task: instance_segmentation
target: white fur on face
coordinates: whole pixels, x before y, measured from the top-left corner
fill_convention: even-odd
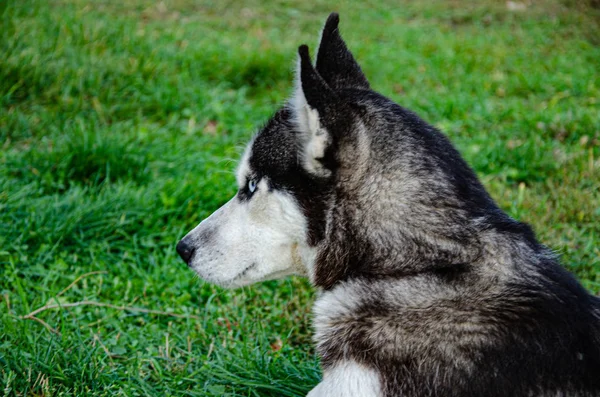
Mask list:
[[[377,372],[352,361],[338,363],[334,368],[324,371],[323,379],[306,397],[375,397],[382,396],[382,390],[379,377]]]
[[[189,265],[206,281],[226,287],[238,287],[269,279],[275,279],[294,274],[303,275],[307,274],[307,263],[314,256],[306,243],[307,233],[306,219],[295,200],[290,194],[275,190],[269,191],[268,181],[263,178],[259,182],[253,195],[245,201],[236,196],[201,223],[186,236],[194,247],[194,254]],[[247,162],[248,155],[244,155],[240,170],[250,171]],[[246,178],[239,175],[244,184]]]
[[[249,160],[253,143],[254,141],[254,137],[247,145],[241,158],[237,169],[236,176],[236,180],[238,184],[238,188],[244,186],[247,182],[247,178],[252,176],[249,165]]]
[[[247,200],[241,200],[236,196],[185,236],[195,251],[189,264],[204,280],[226,287],[237,287],[264,280],[279,278],[293,274],[308,275],[312,280],[314,272],[313,266],[316,256],[316,249],[307,245],[307,221],[298,204],[291,195],[283,191],[269,190],[268,181],[264,178],[258,182],[256,192]],[[309,172],[321,176],[328,176],[331,172],[323,166],[319,160],[323,158],[330,143],[330,133],[321,125],[319,113],[307,104],[300,79],[300,73],[298,68],[296,90],[290,101],[294,121],[301,134],[299,160]],[[243,187],[254,174],[249,163],[253,142],[251,141],[243,155],[237,173],[238,186]]]

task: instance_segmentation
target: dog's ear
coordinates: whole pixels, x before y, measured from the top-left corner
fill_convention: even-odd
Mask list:
[[[306,170],[318,176],[326,177],[330,175],[333,167],[332,162],[332,148],[337,137],[345,128],[346,123],[343,117],[344,107],[340,100],[315,69],[312,65],[307,45],[301,45],[298,50],[299,55],[296,87],[294,95],[290,102],[293,118],[299,132],[300,159]]]
[[[328,18],[323,29],[316,62],[316,69],[329,86],[335,90],[342,88],[357,88],[368,89],[370,85],[357,62],[341,37],[338,29],[339,17],[338,13],[331,13]]]

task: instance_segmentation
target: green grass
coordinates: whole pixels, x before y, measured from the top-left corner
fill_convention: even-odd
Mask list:
[[[505,210],[534,226],[542,241],[562,255],[562,261],[591,291],[600,292],[600,82],[599,12],[548,0],[519,11],[508,11],[505,1],[471,1],[397,2],[378,0],[360,3],[257,1],[220,3],[188,0],[153,1],[4,0],[0,4],[0,395],[133,396],[302,396],[319,381],[319,367],[310,340],[310,311],[313,295],[306,281],[299,279],[271,282],[228,292],[199,281],[175,255],[177,239],[235,193],[233,170],[242,145],[291,92],[296,47],[303,42],[315,46],[321,24],[332,9],[341,12],[342,31],[374,87],[446,131]],[[67,305],[37,313],[42,323],[23,316],[47,304]],[[67,306],[90,301],[101,305]]]

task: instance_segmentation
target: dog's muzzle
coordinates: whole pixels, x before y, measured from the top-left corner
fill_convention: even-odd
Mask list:
[[[186,263],[189,267],[190,261],[194,253],[194,247],[188,244],[185,237],[184,239],[180,240],[176,247],[177,252]]]

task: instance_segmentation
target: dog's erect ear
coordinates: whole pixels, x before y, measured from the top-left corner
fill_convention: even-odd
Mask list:
[[[300,89],[308,106],[314,109],[324,118],[338,100],[336,96],[328,85],[315,69],[311,62],[308,46],[303,45],[298,48],[299,60],[299,68],[298,75],[300,87],[296,89]]]
[[[340,35],[338,27],[339,21],[339,15],[336,13],[331,13],[328,18],[323,29],[316,62],[316,69],[329,86],[334,89],[347,88],[356,88],[369,89],[369,84],[360,67],[349,50]]]
[[[326,157],[335,138],[335,132],[339,127],[340,101],[333,91],[316,71],[311,62],[307,45],[301,45],[298,50],[299,58],[297,76],[297,82],[294,95],[290,102],[295,122],[300,133],[299,142],[301,146],[300,159],[306,169],[316,175],[326,177],[330,175],[331,168]]]

